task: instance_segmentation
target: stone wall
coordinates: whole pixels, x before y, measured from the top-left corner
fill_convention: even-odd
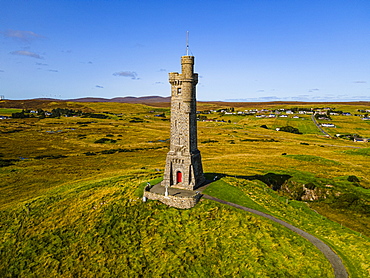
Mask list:
[[[182,197],[172,196],[170,195],[166,197],[166,196],[159,194],[153,193],[149,191],[144,190],[144,197],[145,197],[152,200],[158,200],[163,203],[169,206],[182,209],[188,209],[194,207],[199,201],[203,194],[197,193],[191,197]]]

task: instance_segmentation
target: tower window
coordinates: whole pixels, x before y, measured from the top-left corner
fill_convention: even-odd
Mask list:
[[[181,87],[179,88],[177,88],[177,94],[180,95],[181,93]]]

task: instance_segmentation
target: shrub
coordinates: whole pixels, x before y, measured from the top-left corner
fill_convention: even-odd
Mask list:
[[[100,152],[103,154],[113,154],[117,152],[117,150],[113,149],[109,149],[111,150],[104,150]]]
[[[357,176],[352,175],[351,175],[346,179],[350,182],[352,182],[357,183],[361,181],[356,177]]]
[[[140,118],[136,117],[134,117],[128,122],[133,123],[140,123],[144,122],[144,120]]]
[[[96,143],[104,143],[108,142],[112,143],[116,143],[117,141],[112,139],[106,138],[103,138],[99,139],[93,142]]]
[[[355,206],[358,201],[359,201],[359,197],[356,195],[352,193],[344,193],[337,198],[335,203],[334,206],[338,208],[344,209],[348,209],[351,206]]]
[[[36,156],[35,159],[55,159],[68,157],[64,155],[39,155],[41,156]]]
[[[97,154],[93,152],[92,152],[85,152],[84,154],[88,156],[92,156]]]
[[[281,126],[280,131],[292,133],[297,134],[302,134],[298,129],[291,126],[284,126],[286,127],[282,127]]]
[[[89,121],[80,121],[75,124],[90,124],[95,122]]]
[[[216,143],[220,141],[209,139],[201,142],[202,143]]]
[[[292,176],[283,174],[268,173],[264,175],[263,176],[259,175],[256,176],[257,179],[263,182],[274,190],[279,190],[284,183],[289,180]]]
[[[316,188],[316,185],[310,182],[311,183],[309,183],[304,186],[308,189],[313,190]]]
[[[103,114],[87,113],[83,113],[82,118],[93,118],[106,119],[110,117],[108,116]]]
[[[12,118],[29,118],[29,114],[25,114],[25,111],[24,110],[21,112],[12,113]]]
[[[18,132],[23,131],[22,129],[14,129],[16,130],[11,130],[3,131],[0,133],[6,134]]]
[[[4,167],[13,165],[15,164],[11,162],[16,161],[18,160],[10,159],[0,159],[0,167]]]

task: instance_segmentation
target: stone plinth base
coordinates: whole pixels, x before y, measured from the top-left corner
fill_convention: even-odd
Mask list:
[[[151,188],[147,186],[144,190],[144,196],[148,199],[154,200],[158,200],[163,203],[169,206],[181,209],[188,209],[194,207],[199,201],[202,196],[199,192],[189,191],[185,191],[179,192],[179,191],[171,188],[169,191],[169,195],[167,196],[164,195],[164,188],[158,184]]]

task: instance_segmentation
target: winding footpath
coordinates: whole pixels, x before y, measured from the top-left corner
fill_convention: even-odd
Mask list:
[[[203,193],[203,198],[215,201],[224,204],[246,211],[269,219],[284,226],[292,231],[305,238],[318,248],[322,252],[332,265],[334,272],[335,278],[347,278],[348,274],[339,256],[327,245],[322,241],[308,233],[296,227],[270,215],[259,211],[242,206],[226,201],[204,194]]]

